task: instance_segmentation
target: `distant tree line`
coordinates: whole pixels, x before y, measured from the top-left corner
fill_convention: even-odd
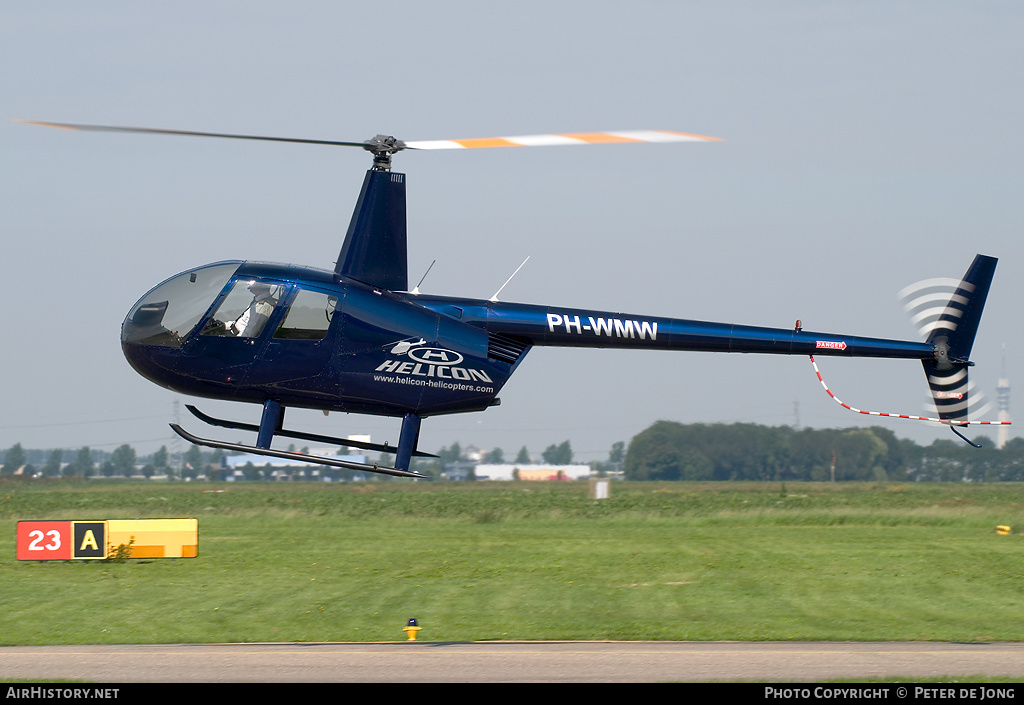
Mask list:
[[[926,446],[898,437],[887,427],[824,429],[761,426],[754,424],[684,424],[661,420],[635,436],[627,445],[621,442],[613,443],[607,462],[590,463],[596,474],[622,470],[625,480],[752,481],[990,481],[995,482],[1024,481],[1024,438],[1014,438],[1000,450],[985,436],[973,437],[983,447],[974,448],[954,438],[939,438]],[[166,447],[140,459],[128,443],[108,452],[84,447],[78,450],[27,450],[17,443],[3,452],[0,475],[9,475],[19,470],[25,475],[101,477],[143,475],[184,479],[201,475],[220,480],[222,451],[204,452],[193,444],[173,461]],[[455,443],[438,451],[438,459],[418,459],[414,469],[433,477],[440,477],[446,464],[466,461],[462,447]],[[573,455],[569,441],[548,446],[541,455],[545,463],[556,465],[571,463]],[[241,468],[248,479],[268,479],[273,468],[250,464]],[[509,462],[502,449],[496,448],[484,454],[479,462],[500,464]],[[512,464],[529,464],[534,461],[524,446],[516,455]]]
[[[76,476],[87,477],[128,477],[141,474],[146,477],[157,475],[185,478],[194,478],[201,474],[209,475],[219,471],[224,451],[216,450],[205,454],[198,446],[190,445],[177,463],[173,463],[166,445],[151,455],[139,458],[135,449],[130,444],[124,444],[109,452],[83,447],[76,451],[63,449],[45,450],[24,449],[19,442],[2,453],[3,461],[0,465],[0,475],[10,475],[20,470],[26,476],[67,477]]]
[[[975,448],[955,439],[938,439],[928,446],[921,446],[910,440],[897,438],[890,429],[882,427],[835,429],[796,429],[787,426],[771,427],[752,424],[686,424],[660,420],[633,438],[627,449],[624,465],[624,477],[628,480],[877,481],[1024,481],[1024,439],[1015,438],[999,450],[987,436],[974,439],[984,447]]]

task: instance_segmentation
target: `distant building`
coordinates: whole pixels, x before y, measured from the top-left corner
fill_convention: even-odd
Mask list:
[[[484,458],[484,453],[478,447],[471,445],[462,450],[462,455],[465,459],[474,463],[480,463]]]
[[[589,478],[592,471],[588,465],[548,465],[540,464],[536,465],[516,464],[482,464],[475,467],[476,480],[510,481],[515,479],[533,481],[581,480]]]
[[[242,481],[246,479],[242,468],[251,463],[263,472],[270,465],[270,479],[277,481],[330,481],[344,479],[365,479],[362,473],[289,458],[259,457],[248,454],[223,457],[222,462],[223,471],[222,476],[225,481]],[[317,457],[366,464],[368,459],[363,455],[331,455],[319,453],[310,453]]]
[[[460,460],[443,464],[442,478],[452,481],[465,481],[481,478],[476,477],[474,473],[477,466],[476,462],[465,460]]]

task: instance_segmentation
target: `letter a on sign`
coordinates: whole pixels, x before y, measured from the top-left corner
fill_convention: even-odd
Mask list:
[[[102,559],[106,557],[106,522],[95,522],[73,521],[72,525],[73,533],[73,559]]]

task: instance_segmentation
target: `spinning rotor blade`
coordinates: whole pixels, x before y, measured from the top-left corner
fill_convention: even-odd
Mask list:
[[[23,120],[15,121],[27,124],[76,131],[87,131],[137,133],[221,138],[337,146],[358,147],[374,154],[374,171],[389,171],[391,166],[391,156],[406,149],[421,150],[462,149],[527,146],[557,146],[591,144],[626,143],[716,142],[723,141],[719,138],[662,130],[645,130],[534,135],[450,140],[433,140],[405,142],[394,137],[379,134],[368,140],[357,142],[278,137],[121,126],[92,125]]]
[[[659,143],[695,141],[704,142],[712,142],[723,141],[719,138],[661,130],[636,130],[629,131],[551,134],[452,140],[413,141],[405,143],[406,148],[425,150],[481,148],[527,146],[559,146],[589,144],[628,143]]]
[[[77,131],[118,132],[208,137],[340,146],[360,147],[372,151],[387,151],[392,153],[406,149],[427,150],[484,148],[526,146],[559,146],[589,144],[632,143],[710,142],[723,141],[719,138],[662,130],[645,130],[531,135],[447,140],[428,140],[404,142],[393,137],[378,135],[370,140],[360,142],[277,137],[122,126],[93,125],[24,120],[15,120],[20,123]]]

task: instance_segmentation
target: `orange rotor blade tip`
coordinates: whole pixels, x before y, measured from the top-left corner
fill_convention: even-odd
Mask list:
[[[53,128],[58,129],[62,129],[70,131],[77,131],[78,128],[70,125],[40,121],[16,119],[12,121],[19,123]]]

